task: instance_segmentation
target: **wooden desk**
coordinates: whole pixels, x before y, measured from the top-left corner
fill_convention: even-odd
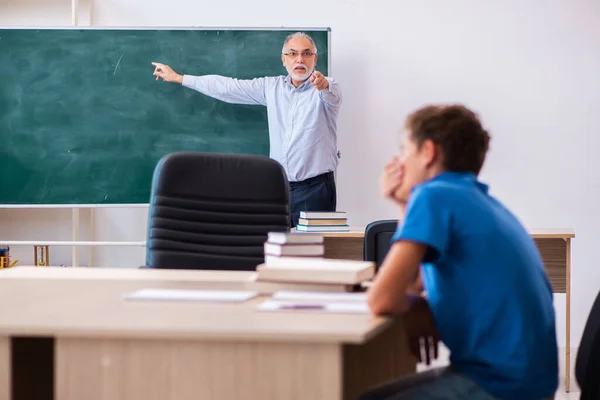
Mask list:
[[[93,280],[97,282],[110,282],[124,289],[131,290],[153,287],[203,290],[201,289],[222,290],[246,290],[257,291],[262,294],[267,295],[279,290],[317,291],[326,292],[346,292],[354,289],[353,285],[306,283],[289,283],[257,281],[258,273],[251,271],[181,270],[149,269],[117,268],[71,267],[66,268],[54,267],[17,266],[12,268],[0,270],[0,280],[16,280],[79,281]]]
[[[15,277],[26,272],[13,270],[12,277],[0,272],[0,400],[31,398],[54,398],[63,400],[154,399],[166,400],[207,399],[353,399],[368,387],[415,371],[415,362],[406,345],[401,320],[375,317],[371,315],[307,312],[259,312],[255,308],[265,297],[240,304],[232,304],[123,301],[122,294],[139,287],[148,287],[147,282],[136,282],[135,275],[145,273],[140,269],[129,279],[94,279],[55,277]],[[152,287],[170,287],[177,279],[153,281]],[[174,276],[181,271],[160,271]],[[37,268],[50,275],[49,268]],[[81,269],[70,274],[86,273]]]
[[[570,285],[571,271],[571,239],[575,237],[574,229],[530,229],[529,231],[539,250],[545,266],[548,277],[555,293],[566,293],[566,337],[565,364],[566,372],[565,387],[566,391],[570,392],[570,304],[571,290]],[[347,232],[338,232],[322,233],[325,238],[325,258],[333,258],[363,260],[365,227],[356,227]]]

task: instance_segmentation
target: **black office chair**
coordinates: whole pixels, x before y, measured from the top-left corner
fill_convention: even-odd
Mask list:
[[[577,381],[581,389],[580,400],[596,400],[600,399],[600,294],[599,292],[589,314],[580,343],[577,355],[575,369],[575,373]]]
[[[373,261],[376,265],[376,271],[378,270],[386,256],[391,244],[391,239],[396,230],[398,224],[398,220],[378,220],[370,223],[365,227],[364,246],[364,261]]]
[[[264,262],[264,244],[270,231],[289,231],[290,210],[288,183],[283,169],[279,163],[264,156],[189,152],[178,152],[167,155],[160,160],[155,169],[152,184],[148,222],[146,260],[145,268],[181,269],[240,270],[255,270],[257,265]]]

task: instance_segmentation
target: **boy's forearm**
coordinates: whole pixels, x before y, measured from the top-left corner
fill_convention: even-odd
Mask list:
[[[422,295],[423,291],[424,291],[424,287],[422,282],[421,273],[419,272],[415,280],[412,284],[408,286],[406,293],[409,295],[419,296]]]
[[[373,283],[369,290],[367,298],[369,306],[372,312],[377,315],[396,314],[400,314],[406,311],[409,307],[409,297],[407,290],[418,276],[420,263],[426,251],[426,246],[422,244],[408,241],[401,241],[393,244],[389,251],[378,272]]]

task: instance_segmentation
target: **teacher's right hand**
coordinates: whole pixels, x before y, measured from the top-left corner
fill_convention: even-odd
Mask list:
[[[175,72],[172,68],[167,65],[155,62],[151,62],[155,67],[153,75],[155,75],[157,81],[160,78],[167,82],[176,82],[181,84],[183,80],[183,76]]]

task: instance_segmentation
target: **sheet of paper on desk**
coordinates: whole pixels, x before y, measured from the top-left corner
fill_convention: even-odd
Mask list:
[[[287,291],[281,290],[276,292],[272,295],[272,299],[277,300],[299,300],[303,301],[307,300],[312,301],[321,301],[345,302],[349,301],[356,302],[367,302],[366,293],[353,293],[349,292],[345,293],[317,292]]]
[[[130,300],[187,301],[222,302],[243,302],[257,296],[259,292],[249,291],[206,290],[193,290],[171,289],[146,288],[124,295],[125,299]]]
[[[367,304],[363,302],[321,302],[307,301],[303,302],[297,301],[289,301],[267,300],[257,306],[259,311],[280,311],[284,310],[289,311],[306,311],[321,312],[344,313],[356,313],[365,314],[370,312]]]

